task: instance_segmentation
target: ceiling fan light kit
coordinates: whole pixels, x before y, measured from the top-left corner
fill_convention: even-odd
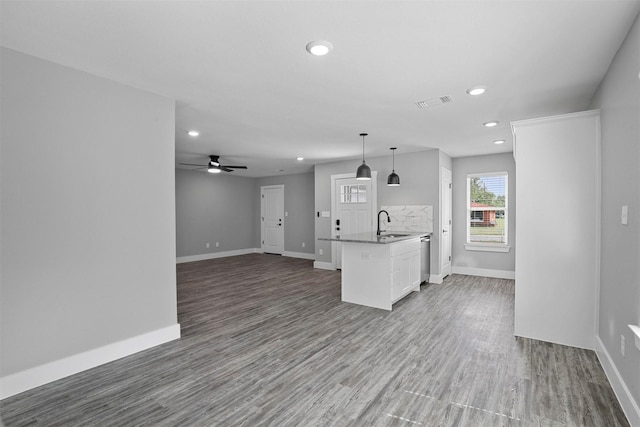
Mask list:
[[[393,159],[392,168],[392,173],[388,176],[387,183],[388,186],[400,186],[400,180],[399,175],[395,173],[395,151],[398,147],[393,147],[389,149],[392,150]]]
[[[363,142],[363,160],[362,164],[358,167],[356,174],[356,179],[359,180],[370,180],[371,178],[371,171],[368,165],[366,165],[364,153],[365,148],[364,145],[364,138],[369,134],[365,133],[361,133],[360,136],[362,136]]]
[[[247,169],[247,166],[240,166],[224,165],[219,162],[219,155],[209,155],[210,162],[206,165],[192,164],[180,163],[181,165],[192,166],[198,166],[195,170],[207,168],[207,172],[212,173],[229,172],[233,172],[233,169]]]

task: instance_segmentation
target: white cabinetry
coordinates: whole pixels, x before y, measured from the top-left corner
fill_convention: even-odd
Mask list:
[[[523,121],[512,123],[514,138],[514,155],[516,162],[516,205],[517,213],[516,234],[517,238],[514,335],[583,348],[594,348],[595,341],[596,313],[595,305],[599,276],[600,182],[600,141],[599,110]]]
[[[387,244],[371,243],[343,242],[342,283],[342,301],[388,310],[392,310],[392,304],[413,291],[420,291],[420,241],[417,237],[412,239]]]
[[[391,245],[392,294],[391,293],[392,303],[406,295],[414,289],[420,284],[420,263],[419,259],[420,249],[420,245],[419,240],[411,240],[409,241],[396,243]]]

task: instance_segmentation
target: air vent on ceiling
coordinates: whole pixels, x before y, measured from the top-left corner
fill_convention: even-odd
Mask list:
[[[417,108],[423,109],[433,107],[435,106],[453,102],[453,100],[451,96],[443,96],[441,97],[418,101],[415,104],[419,107]]]

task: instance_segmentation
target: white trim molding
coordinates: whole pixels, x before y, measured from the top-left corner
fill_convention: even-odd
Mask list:
[[[631,426],[640,426],[640,407],[634,398],[616,367],[599,336],[596,336],[596,353],[599,360],[615,394]]]
[[[488,277],[506,279],[510,279],[515,280],[515,271],[484,269],[478,268],[464,267],[452,266],[452,273],[455,274],[469,275],[473,276]]]
[[[159,345],[180,338],[180,324],[176,324],[120,341],[38,366],[0,378],[0,400],[23,392],[60,379],[139,352]]]
[[[630,328],[634,335],[634,339],[636,347],[640,350],[640,326],[636,325],[629,324],[628,327]]]
[[[317,269],[332,270],[336,270],[336,267],[330,262],[326,262],[314,261],[313,267]]]
[[[444,278],[441,273],[438,275],[430,275],[428,281],[428,283],[438,284],[442,284],[444,279]]]
[[[485,245],[470,243],[465,243],[465,250],[475,251],[496,252],[503,252],[505,253],[510,251],[510,245],[495,244],[497,245]]]
[[[243,249],[229,251],[209,253],[189,256],[179,257],[176,258],[176,262],[177,264],[204,260],[234,256],[243,255],[253,253],[262,253],[262,250],[257,248],[249,248]]]
[[[304,253],[298,252],[284,251],[282,255],[288,257],[306,259],[311,260],[315,260],[315,254],[313,253]]]
[[[176,264],[205,260],[236,256],[254,253],[265,253],[261,248],[248,248],[229,251],[201,254],[197,255],[181,257],[176,258]],[[288,257],[315,260],[315,253],[304,253],[300,252],[284,251],[281,255]]]

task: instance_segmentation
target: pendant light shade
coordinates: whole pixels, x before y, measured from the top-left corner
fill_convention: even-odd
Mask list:
[[[368,165],[366,165],[364,154],[364,138],[369,134],[365,133],[361,133],[360,136],[362,136],[363,140],[363,160],[362,164],[358,167],[356,175],[356,179],[359,180],[370,180],[371,178],[371,171]]]
[[[392,173],[388,176],[387,185],[390,186],[399,186],[400,184],[400,180],[399,175],[395,173],[395,151],[398,147],[393,147],[389,149],[392,150],[393,156],[393,164]]]

